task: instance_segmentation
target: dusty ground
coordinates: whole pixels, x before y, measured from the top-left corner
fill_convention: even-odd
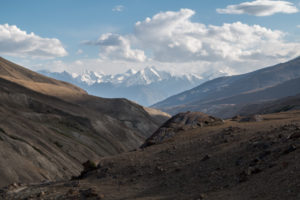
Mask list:
[[[118,155],[103,158],[96,169],[88,171],[79,178],[67,181],[29,185],[15,184],[2,189],[0,195],[3,199],[105,199],[109,200],[118,199],[196,199],[207,199],[212,200],[219,199],[240,200],[257,199],[270,200],[283,199],[296,200],[300,199],[300,165],[299,161],[300,151],[300,111],[293,111],[284,113],[272,114],[262,116],[263,120],[259,122],[242,122],[226,120],[224,124],[210,127],[202,127],[178,133],[175,137],[164,143],[135,151]]]

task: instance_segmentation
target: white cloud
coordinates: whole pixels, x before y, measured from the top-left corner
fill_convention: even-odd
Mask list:
[[[300,28],[300,25],[297,25],[297,28]]]
[[[163,12],[156,15],[141,22],[137,22],[135,26],[135,32],[134,36],[137,44],[148,51],[152,52],[153,59],[162,62],[176,62],[207,61],[211,62],[222,61],[242,61],[269,57],[270,58],[280,58],[294,56],[299,52],[300,43],[288,43],[283,40],[285,35],[282,31],[268,29],[257,25],[249,25],[238,22],[230,24],[224,24],[220,26],[207,25],[191,22],[190,18],[196,13],[189,9],[182,9],[178,12]]]
[[[67,51],[64,48],[59,40],[55,38],[43,38],[33,33],[28,33],[25,31],[20,30],[17,26],[5,24],[3,25],[0,24],[0,53],[6,55],[20,57],[26,57],[28,56],[32,58],[49,58],[62,57],[67,55]]]
[[[99,54],[102,59],[109,60],[124,60],[132,62],[142,62],[146,60],[146,55],[145,57],[144,51],[137,49],[132,49],[131,46],[130,40],[123,36],[117,34],[107,33],[106,34],[102,34],[97,41],[93,41],[85,42],[85,44],[94,45],[100,46],[100,54]]]
[[[278,13],[285,13],[289,14],[298,12],[298,10],[296,6],[292,3],[287,1],[264,0],[254,0],[256,1],[248,2],[244,2],[240,4],[227,6],[225,9],[217,9],[217,12],[221,14],[246,14],[258,16],[269,16]]]
[[[191,17],[195,14],[195,11],[188,9],[182,9],[177,12],[162,12],[135,24],[133,34],[124,36],[110,33],[101,35],[98,40],[94,41],[85,42],[85,44],[100,46],[100,57],[103,63],[95,66],[104,66],[108,68],[112,67],[121,71],[126,66],[132,67],[152,65],[178,73],[188,73],[186,72],[201,73],[207,71],[225,69],[238,73],[243,73],[257,69],[266,66],[283,62],[300,55],[300,43],[294,42],[289,42],[285,40],[287,34],[281,31],[269,29],[258,25],[250,25],[239,22],[231,23],[226,23],[220,26],[208,25],[191,21]],[[134,66],[127,61],[135,61]],[[116,67],[116,63],[120,63],[120,67]],[[102,71],[105,67],[99,67]],[[147,57],[144,53],[147,52]]]
[[[116,6],[111,10],[117,12],[122,12],[124,10],[124,6],[122,5],[118,5]]]
[[[82,49],[78,49],[76,53],[78,55],[82,54],[83,52],[83,50]]]

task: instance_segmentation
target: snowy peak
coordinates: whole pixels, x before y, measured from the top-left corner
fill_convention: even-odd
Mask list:
[[[159,70],[153,66],[150,66],[140,70],[130,69],[123,73],[112,75],[108,75],[87,70],[80,74],[72,74],[65,72],[57,73],[59,72],[39,71],[43,74],[54,78],[72,83],[84,89],[89,93],[98,96],[110,98],[127,98],[143,105],[148,106],[153,104],[175,94],[188,90],[210,79],[214,72],[212,71],[206,74],[199,76],[192,74],[172,75],[170,72]]]
[[[162,80],[162,79],[158,71],[153,67],[147,67],[137,72],[132,76],[128,77],[128,78],[125,82],[125,83],[127,86],[138,85],[148,85],[154,82],[158,82]]]
[[[102,82],[102,78],[106,75],[100,74],[100,73],[87,70],[81,75],[78,75],[76,78],[77,81],[82,82],[83,82],[89,85],[93,85],[93,84]]]
[[[142,70],[140,71],[143,72],[145,74],[149,76],[153,76],[160,77],[159,72],[154,68],[156,67],[147,67]]]
[[[53,77],[60,80],[64,80],[70,82],[70,78],[72,83],[91,86],[97,84],[105,83],[114,85],[115,86],[124,86],[128,87],[133,86],[145,86],[156,83],[164,82],[171,82],[175,80],[178,81],[187,82],[193,85],[195,85],[206,80],[210,80],[217,77],[225,76],[229,74],[222,71],[211,71],[204,73],[200,76],[193,74],[186,74],[179,76],[180,75],[175,76],[170,73],[166,71],[161,71],[157,69],[153,66],[149,66],[145,68],[140,70],[130,69],[123,73],[112,75],[106,75],[102,73],[94,72],[95,71],[86,70],[81,74],[71,74],[65,71],[58,73],[60,72],[38,71],[45,75]]]
[[[125,74],[132,75],[137,73],[137,71],[133,69],[130,69],[126,71]]]
[[[127,87],[140,85],[150,85],[150,84],[168,80],[173,79],[186,79],[189,81],[195,82],[196,81],[202,79],[192,75],[174,76],[172,76],[169,72],[157,70],[154,66],[150,66],[152,67],[147,67],[138,71],[131,69],[127,70],[125,73],[113,75],[106,75],[99,73],[91,71],[86,70],[85,72],[80,75],[77,76],[76,79],[79,82],[84,83],[88,85],[93,85],[97,83],[109,83],[115,85],[119,85],[121,84]]]
[[[162,82],[182,81],[183,82],[189,83],[194,86],[206,80],[210,80],[216,77],[228,75],[229,74],[222,71],[215,72],[217,71],[212,71],[204,73],[200,76],[192,74],[187,74],[179,76],[179,75],[175,76],[170,73],[166,71],[161,71],[157,69],[153,66],[149,66],[145,68],[140,70],[129,69],[124,73],[112,75],[106,75],[102,73],[94,72],[95,71],[86,70],[81,74],[71,74],[65,71],[60,73],[58,72],[40,71],[40,73],[50,76],[60,80],[64,80],[70,82],[71,78],[73,83],[83,85],[91,86],[97,84],[105,83],[114,85],[115,86],[124,86],[128,87],[135,86],[145,86]]]

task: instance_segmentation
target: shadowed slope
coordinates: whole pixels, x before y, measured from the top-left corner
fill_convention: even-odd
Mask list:
[[[37,92],[56,97],[72,103],[79,104],[84,107],[92,109],[107,115],[125,123],[130,128],[132,128],[136,131],[141,133],[147,137],[153,133],[159,125],[160,125],[170,117],[168,114],[161,112],[154,117],[153,118],[150,109],[146,109],[135,103],[125,99],[111,99],[96,97],[88,94],[83,90],[71,84],[44,76],[13,63],[0,57],[0,77],[21,85]]]
[[[286,91],[282,88],[278,87],[277,96],[272,92],[270,97],[264,95],[262,100],[260,91],[267,91],[268,89],[300,77],[300,57],[299,57],[288,62],[265,68],[250,73],[227,77],[221,77],[204,83],[192,89],[173,96],[152,106],[154,107],[173,114],[180,112],[184,112],[189,110],[194,111],[199,111],[211,114],[217,116],[224,117],[220,111],[226,107],[231,106],[231,104],[237,105],[245,102],[248,94],[252,95],[250,101],[257,101],[275,98],[281,98],[280,94],[292,95],[297,94],[298,88],[296,87]],[[227,101],[229,100],[233,100],[234,97],[234,101]],[[257,96],[253,95],[257,94]]]
[[[82,90],[70,84],[45,77],[0,58],[0,147],[1,151],[0,170],[0,186],[14,182],[38,182],[46,180],[57,180],[70,177],[79,174],[82,168],[81,164],[89,159],[96,160],[103,156],[112,155],[131,150],[141,145],[145,138],[154,132],[163,121],[159,122],[148,114],[143,107],[124,99],[104,99],[88,95]]]
[[[300,94],[283,98],[273,101],[267,101],[259,103],[246,105],[247,106],[242,107],[237,113],[241,115],[250,115],[256,113],[263,114],[281,112],[293,110],[300,110]]]
[[[70,177],[79,173],[81,169],[81,163],[88,159],[96,160],[102,156],[115,154],[133,149],[140,145],[144,138],[142,135],[127,127],[120,121],[108,116],[83,107],[79,105],[69,103],[56,98],[43,95],[29,90],[4,79],[0,79],[0,127],[1,143],[0,147],[3,155],[0,164],[0,174],[1,178],[0,185],[16,182],[33,182],[45,180],[52,180]]]
[[[125,153],[119,155],[106,157],[100,160],[98,166],[88,170],[79,178],[68,181],[47,184],[15,186],[4,188],[0,194],[4,198],[20,199],[30,197],[36,198],[41,197],[45,199],[98,199],[115,200],[119,199],[156,200],[192,200],[196,199],[215,200],[269,200],[280,199],[299,200],[300,173],[299,169],[300,165],[297,159],[300,155],[300,115],[299,111],[283,113],[271,114],[262,116],[264,120],[257,122],[239,122],[227,120],[222,125],[202,127],[183,131],[179,134],[175,135],[171,141],[151,146],[141,150]]]

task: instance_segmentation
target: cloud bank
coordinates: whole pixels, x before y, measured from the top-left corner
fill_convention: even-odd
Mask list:
[[[3,25],[0,24],[0,53],[6,55],[20,57],[43,58],[49,58],[62,57],[67,55],[67,51],[64,48],[59,40],[55,38],[43,38],[33,33],[28,33],[18,28],[17,26],[5,24]]]
[[[224,9],[217,9],[217,12],[221,14],[246,14],[258,16],[269,16],[278,13],[284,13],[288,14],[297,13],[298,11],[297,7],[292,3],[287,1],[283,1],[265,0],[255,0],[257,1],[248,2],[244,2],[240,4],[236,5],[230,5],[228,6]]]
[[[233,71],[242,72],[253,70],[266,65],[282,62],[300,55],[300,43],[285,41],[286,33],[279,30],[274,30],[258,25],[249,25],[241,22],[229,23],[225,23],[219,26],[202,24],[191,20],[192,16],[195,15],[195,11],[188,9],[182,9],[176,12],[171,11],[159,13],[142,21],[138,21],[134,26],[134,31],[132,34],[123,36],[118,34],[107,33],[100,36],[98,40],[85,43],[91,45],[96,45],[100,47],[100,58],[107,61],[126,61],[144,63],[146,64],[153,63],[157,66],[169,66],[176,67],[185,66],[198,67],[199,71],[201,67],[208,70],[214,68],[227,68]]]
[[[299,43],[290,43],[284,41],[285,33],[277,30],[273,30],[257,25],[249,25],[238,22],[230,24],[226,23],[221,26],[208,25],[192,22],[191,17],[196,13],[192,10],[188,9],[182,9],[177,12],[163,12],[135,24],[134,41],[137,46],[152,52],[152,59],[162,62],[178,62],[207,61],[212,62],[225,60],[230,61],[241,61],[249,59],[256,59],[266,57],[278,58],[294,56],[298,53]]]

